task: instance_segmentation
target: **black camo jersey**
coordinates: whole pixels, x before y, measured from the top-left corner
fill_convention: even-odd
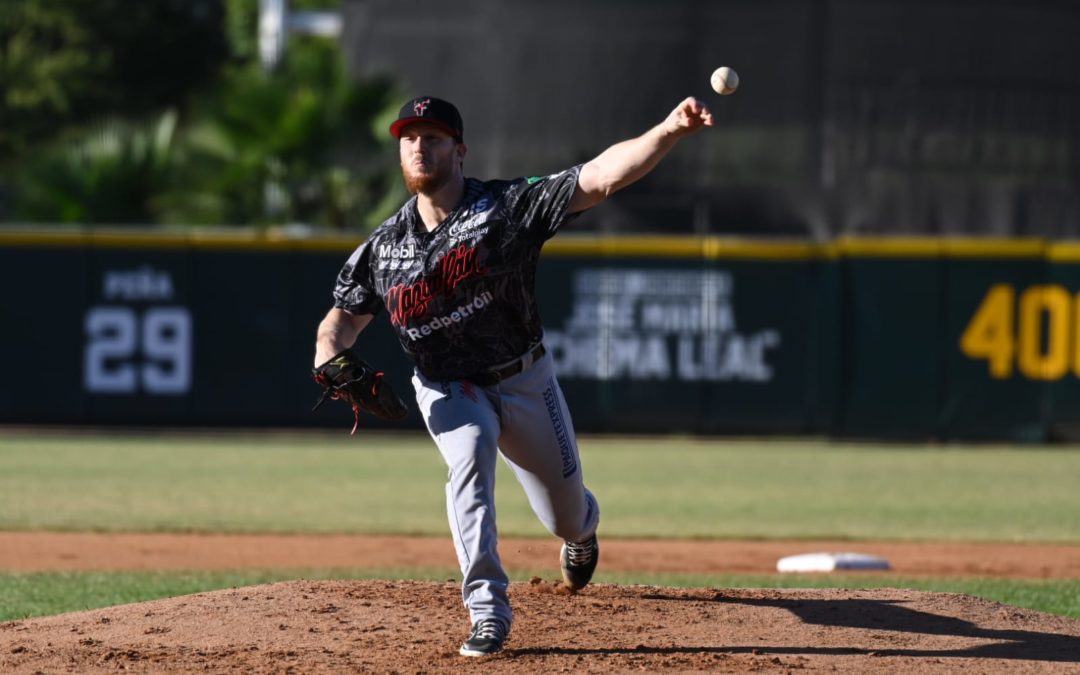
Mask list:
[[[494,366],[514,360],[542,339],[542,329],[534,292],[535,272],[542,244],[572,217],[566,212],[577,185],[580,166],[557,174],[509,181],[466,179],[463,201],[432,233],[426,231],[419,217],[415,196],[352,253],[339,274],[334,292],[334,306],[353,314],[376,314],[385,305],[401,345],[421,373],[434,380],[466,379]]]

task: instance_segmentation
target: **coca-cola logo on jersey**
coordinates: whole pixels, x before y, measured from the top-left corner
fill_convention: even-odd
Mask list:
[[[451,249],[438,261],[434,272],[411,284],[398,284],[387,290],[385,300],[392,324],[399,327],[404,326],[408,321],[423,318],[428,314],[432,301],[441,296],[450,296],[459,284],[467,280],[486,275],[487,269],[479,264],[479,252],[477,248],[462,245]]]
[[[454,245],[460,242],[465,241],[484,234],[488,231],[490,223],[487,221],[481,221],[477,219],[451,224],[448,232],[450,245]]]

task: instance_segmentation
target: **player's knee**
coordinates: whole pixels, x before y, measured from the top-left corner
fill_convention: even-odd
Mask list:
[[[488,461],[496,453],[499,431],[496,425],[484,423],[471,422],[466,424],[459,424],[435,436],[437,443],[444,455],[454,459],[459,459],[463,461],[475,461],[478,457]]]

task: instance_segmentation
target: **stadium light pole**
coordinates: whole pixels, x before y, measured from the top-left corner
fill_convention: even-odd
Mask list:
[[[339,37],[342,31],[342,18],[340,12],[332,11],[289,11],[287,0],[259,0],[258,42],[261,65],[268,72],[273,71],[281,60],[289,34],[295,33],[335,38]]]
[[[293,33],[315,35],[332,38],[340,37],[342,29],[342,19],[339,12],[329,11],[289,11],[287,0],[259,0],[258,35],[258,46],[260,61],[265,73],[271,73],[278,65],[284,52],[288,37]],[[263,207],[266,214],[275,216],[282,214],[287,197],[283,187],[278,180],[268,179],[263,184]]]

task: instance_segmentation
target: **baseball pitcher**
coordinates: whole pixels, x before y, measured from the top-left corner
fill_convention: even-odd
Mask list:
[[[563,578],[573,592],[590,582],[598,561],[599,505],[585,484],[572,420],[545,347],[534,291],[535,273],[542,245],[575,216],[647,174],[680,139],[714,124],[708,108],[696,98],[686,98],[659,124],[638,137],[615,144],[589,162],[548,176],[484,181],[464,177],[466,150],[463,121],[455,105],[429,95],[406,102],[389,131],[399,142],[400,170],[413,197],[350,255],[336,279],[333,307],[318,326],[313,375],[328,397],[350,403],[358,417],[361,411],[389,419],[402,419],[407,409],[379,372],[350,352],[359,335],[384,306],[403,349],[415,365],[412,381],[417,405],[449,470],[446,491],[447,515],[463,578],[462,595],[471,620],[471,632],[459,650],[463,656],[486,656],[502,649],[514,619],[507,594],[509,581],[498,556],[494,488],[496,455],[501,455],[521,484],[536,515],[552,534],[564,541],[559,557]]]

